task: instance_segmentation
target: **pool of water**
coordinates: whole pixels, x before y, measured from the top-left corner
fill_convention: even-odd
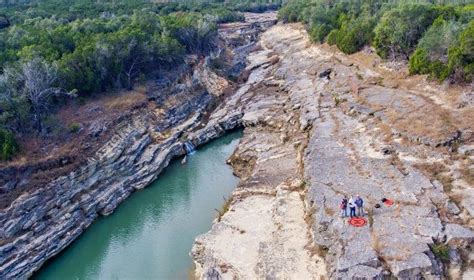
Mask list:
[[[223,204],[223,198],[228,197],[238,182],[231,169],[225,162],[237,145],[242,132],[233,132],[204,146],[191,156],[188,156],[187,164],[181,164],[180,159],[172,162],[153,184],[144,189],[133,194],[117,208],[112,215],[98,219],[82,235],[60,254],[49,262],[32,278],[36,279],[188,279],[192,263],[189,253],[196,236],[209,230],[219,207]]]

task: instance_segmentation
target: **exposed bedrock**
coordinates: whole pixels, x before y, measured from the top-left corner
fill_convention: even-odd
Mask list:
[[[368,66],[355,57],[348,57],[322,46],[311,45],[305,32],[300,25],[277,25],[264,33],[260,41],[262,49],[249,56],[251,72],[246,83],[217,111],[230,116],[241,114],[245,132],[236,153],[228,160],[242,180],[232,195],[227,212],[217,219],[209,232],[196,238],[192,253],[196,266],[196,277],[204,279],[319,279],[383,279],[394,277],[401,279],[436,279],[469,277],[472,265],[473,223],[470,206],[473,190],[463,168],[472,165],[473,158],[466,151],[461,158],[455,146],[468,147],[472,144],[472,125],[469,121],[472,110],[449,107],[430,97],[439,94],[439,85],[401,81],[394,87],[395,74],[380,66]],[[339,203],[343,195],[358,195],[365,199],[367,226],[351,227],[345,219],[339,217]],[[395,202],[390,208],[381,202],[382,198],[389,198]],[[438,172],[431,172],[434,166],[440,166]]]
[[[25,278],[69,244],[99,216],[109,214],[134,191],[149,185],[173,157],[185,154],[184,144],[201,145],[236,127],[244,127],[244,135],[236,151],[229,161],[241,181],[209,232],[197,237],[191,254],[196,264],[196,277],[204,279],[384,279],[391,277],[402,279],[471,279],[474,259],[472,248],[474,236],[472,173],[473,159],[473,108],[442,103],[440,96],[443,91],[439,85],[412,78],[402,78],[379,63],[366,63],[370,56],[346,56],[322,46],[311,45],[301,25],[276,25],[264,33],[255,45],[252,23],[243,25],[238,36],[226,29],[220,31],[223,40],[235,48],[231,51],[224,49],[198,64],[178,82],[167,85],[166,95],[149,93],[157,106],[148,111],[139,111],[119,124],[116,135],[83,166],[66,176],[52,179],[50,183],[20,197],[0,213],[0,279]],[[346,219],[339,218],[339,202],[343,195],[358,195],[366,199],[367,225],[359,228],[349,226]],[[229,93],[229,83],[211,65],[215,59],[225,59],[232,74],[243,72],[243,85]],[[263,30],[275,22],[273,17],[254,30]],[[390,208],[381,203],[383,197],[396,202]],[[241,62],[252,51],[245,64]]]
[[[231,87],[231,82],[216,74],[207,62],[201,61],[173,81],[158,84],[150,89],[149,98],[154,104],[136,111],[113,128],[117,132],[86,163],[67,175],[51,179],[50,183],[21,195],[8,207],[0,211],[0,279],[15,279],[28,277],[47,260],[57,254],[76,238],[100,215],[107,215],[113,212],[119,204],[135,191],[145,187],[154,180],[173,158],[185,154],[184,144],[192,142],[196,147],[222,135],[227,131],[241,126],[241,114],[237,112],[233,114],[212,113]],[[241,43],[247,44],[266,28],[274,24],[275,14],[269,17],[264,16],[260,23],[256,17],[253,22],[232,26],[234,32],[244,32],[250,36]],[[245,59],[246,51],[239,50],[239,56]],[[233,49],[227,49],[231,57],[233,56]]]

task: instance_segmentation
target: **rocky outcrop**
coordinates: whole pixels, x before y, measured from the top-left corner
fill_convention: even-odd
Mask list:
[[[28,277],[48,259],[57,254],[73,241],[100,215],[107,215],[113,212],[119,204],[135,191],[145,187],[154,180],[173,158],[185,154],[184,144],[191,141],[195,146],[203,144],[241,125],[241,114],[232,115],[210,114],[229,84],[227,80],[217,75],[207,66],[201,63],[189,71],[185,71],[177,83],[170,84],[165,88],[154,87],[150,90],[161,90],[161,94],[148,94],[154,105],[150,111],[141,111],[120,122],[115,128],[117,133],[104,145],[83,165],[65,176],[54,178],[44,186],[21,195],[8,207],[0,211],[0,238],[0,279],[14,279]],[[103,130],[99,123],[94,131]],[[255,29],[257,34],[262,29]]]
[[[263,78],[269,76],[273,59],[268,51],[260,51],[250,57],[249,69],[254,69],[250,75],[247,83],[236,92],[216,113],[229,116],[240,115],[245,129],[245,134],[236,153],[228,160],[243,180],[232,194],[232,202],[226,214],[212,227],[211,231],[198,237],[192,252],[196,265],[196,277],[207,279],[305,279],[318,278],[325,275],[324,261],[313,252],[310,228],[305,220],[306,204],[304,197],[305,190],[301,172],[302,154],[307,139],[304,131],[300,130],[298,124],[301,117],[298,110],[292,110],[291,96],[281,93],[277,86],[262,86]]]
[[[456,262],[445,264],[445,252],[464,258],[463,262],[469,266],[472,242],[472,217],[464,205],[468,198],[454,195],[449,190],[449,182],[441,171],[431,172],[433,162],[452,162],[453,173],[463,173],[456,167],[472,163],[472,158],[458,159],[452,148],[471,128],[466,123],[469,113],[436,102],[429,96],[437,94],[421,83],[399,80],[394,87],[394,76],[382,67],[368,66],[355,57],[348,57],[322,46],[312,46],[305,31],[298,25],[277,25],[263,34],[260,42],[262,49],[251,55],[248,80],[225,104],[222,115],[242,115],[244,135],[234,156],[229,160],[242,180],[234,192],[228,212],[218,219],[209,232],[197,238],[192,253],[196,266],[196,277],[203,279],[308,279],[326,276],[332,279],[383,279],[391,277],[402,279],[439,279],[447,277],[447,267],[458,266]],[[363,227],[351,227],[345,219],[339,217],[339,202],[343,196],[360,194],[365,200],[367,225]],[[382,198],[389,198],[395,202],[390,208],[382,203]],[[463,191],[472,194],[472,186],[464,186]],[[458,271],[458,276],[469,275],[470,271]]]

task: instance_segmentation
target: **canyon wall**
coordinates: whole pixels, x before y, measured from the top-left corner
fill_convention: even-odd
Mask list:
[[[134,192],[149,185],[169,163],[171,159],[185,154],[184,143],[198,146],[224,134],[228,130],[233,129],[241,125],[239,116],[208,116],[213,108],[222,100],[223,96],[231,87],[231,82],[216,74],[206,60],[194,62],[194,66],[185,71],[165,88],[158,84],[149,89],[148,97],[153,106],[149,106],[136,111],[114,126],[116,132],[86,163],[67,175],[52,179],[49,183],[24,193],[12,202],[10,206],[0,211],[1,236],[0,253],[0,279],[27,278],[47,260],[57,254],[78,237],[98,216],[111,214],[118,205]],[[223,42],[231,42],[236,35],[241,39],[230,48],[224,43],[212,59],[219,59],[219,53],[230,53],[230,57],[238,56],[243,62],[236,60],[229,63],[245,63],[245,56],[252,48],[238,48],[244,46],[252,46],[258,34],[275,23],[275,13],[256,16],[247,22],[222,27],[220,31],[220,38]]]

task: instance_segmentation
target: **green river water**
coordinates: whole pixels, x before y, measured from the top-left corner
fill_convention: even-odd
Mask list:
[[[223,205],[223,197],[228,197],[238,182],[238,178],[233,176],[231,167],[224,162],[236,148],[242,132],[233,132],[200,148],[193,155],[189,156],[186,164],[182,165],[180,159],[172,162],[153,184],[142,190],[134,193],[119,206],[114,213],[107,217],[102,217],[95,222],[74,242],[33,276],[34,279],[180,279],[188,279],[192,261],[189,254],[195,237],[209,230],[216,215],[215,209]]]

